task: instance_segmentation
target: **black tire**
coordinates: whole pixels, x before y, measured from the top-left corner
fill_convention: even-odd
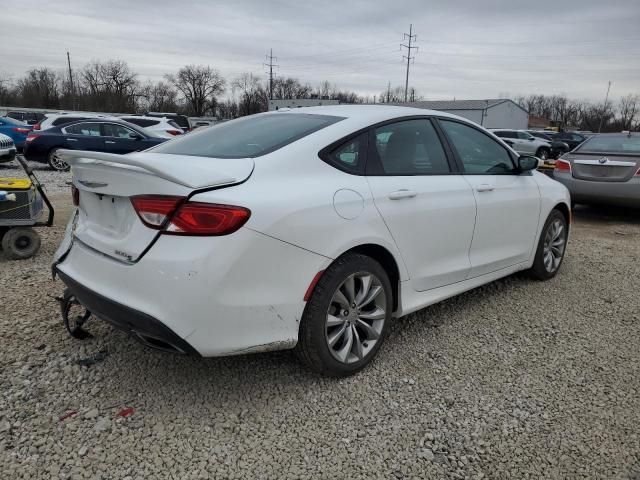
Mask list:
[[[362,254],[348,253],[336,260],[324,273],[316,285],[306,306],[300,323],[299,338],[295,351],[299,359],[314,371],[332,377],[344,377],[354,374],[367,366],[374,358],[388,333],[393,309],[393,300],[391,284],[384,268],[375,260]],[[386,305],[384,319],[379,335],[368,352],[359,360],[347,363],[339,361],[330,350],[328,342],[328,333],[327,318],[330,308],[336,307],[332,301],[335,293],[351,275],[371,274],[378,280],[383,292]],[[367,348],[367,339],[361,343]]]
[[[567,221],[563,213],[557,209],[553,209],[545,223],[541,233],[532,267],[528,272],[533,279],[542,280],[547,280],[553,278],[559,270],[563,261],[566,250],[566,245],[568,232]],[[556,221],[563,227],[563,244],[561,256],[557,265],[555,262],[555,256],[552,264],[554,268],[550,269],[545,264],[545,243],[551,234],[550,230]]]
[[[542,147],[538,149],[536,153],[536,157],[541,158],[539,159],[545,160],[549,159],[551,155],[551,153],[550,149],[543,147]]]
[[[57,171],[68,171],[70,167],[63,161],[55,158],[57,152],[61,148],[55,147],[48,152],[47,158],[47,162],[51,168]]]
[[[7,231],[2,238],[1,244],[5,257],[12,260],[26,259],[34,255],[40,247],[41,241],[40,237],[36,231],[29,227],[15,227]]]

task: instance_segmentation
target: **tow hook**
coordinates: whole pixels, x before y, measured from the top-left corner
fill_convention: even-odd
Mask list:
[[[79,302],[75,296],[71,293],[69,289],[65,289],[62,297],[55,297],[60,305],[63,323],[70,336],[80,340],[83,340],[94,337],[91,333],[82,328],[92,315],[90,311]]]

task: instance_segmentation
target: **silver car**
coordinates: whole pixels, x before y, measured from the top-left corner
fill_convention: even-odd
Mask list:
[[[499,137],[513,148],[519,155],[530,155],[535,156],[542,160],[546,160],[551,157],[551,151],[552,149],[551,142],[540,138],[536,138],[526,131],[509,129],[491,129],[492,133]]]
[[[602,134],[590,137],[574,150],[564,155],[561,159],[557,160],[554,172],[554,178],[565,185],[570,191],[573,204],[605,204],[640,208],[640,133],[616,133],[614,134]]]

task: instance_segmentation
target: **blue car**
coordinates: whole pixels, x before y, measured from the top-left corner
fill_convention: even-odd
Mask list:
[[[28,134],[31,132],[33,127],[21,121],[6,117],[0,117],[0,133],[8,136],[12,138],[15,146],[18,151],[22,151]]]
[[[85,150],[121,154],[144,150],[169,139],[166,137],[162,137],[154,133],[124,121],[106,120],[97,118],[83,120],[44,130],[30,133],[27,138],[24,150],[24,155],[27,160],[43,163],[48,163],[53,169],[61,171],[68,170],[69,167],[56,152],[61,149]]]

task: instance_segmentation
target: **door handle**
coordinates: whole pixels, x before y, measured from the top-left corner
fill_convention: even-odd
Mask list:
[[[481,184],[476,187],[476,191],[481,192],[487,192],[492,191],[494,190],[494,186],[489,184]]]
[[[77,142],[77,139],[72,138],[68,138],[65,140],[72,142]]]
[[[388,198],[391,200],[397,200],[407,198],[412,198],[416,196],[417,192],[410,190],[404,189],[402,189],[389,193]]]
[[[114,144],[117,142],[113,141],[106,140],[105,143],[108,144]]]

